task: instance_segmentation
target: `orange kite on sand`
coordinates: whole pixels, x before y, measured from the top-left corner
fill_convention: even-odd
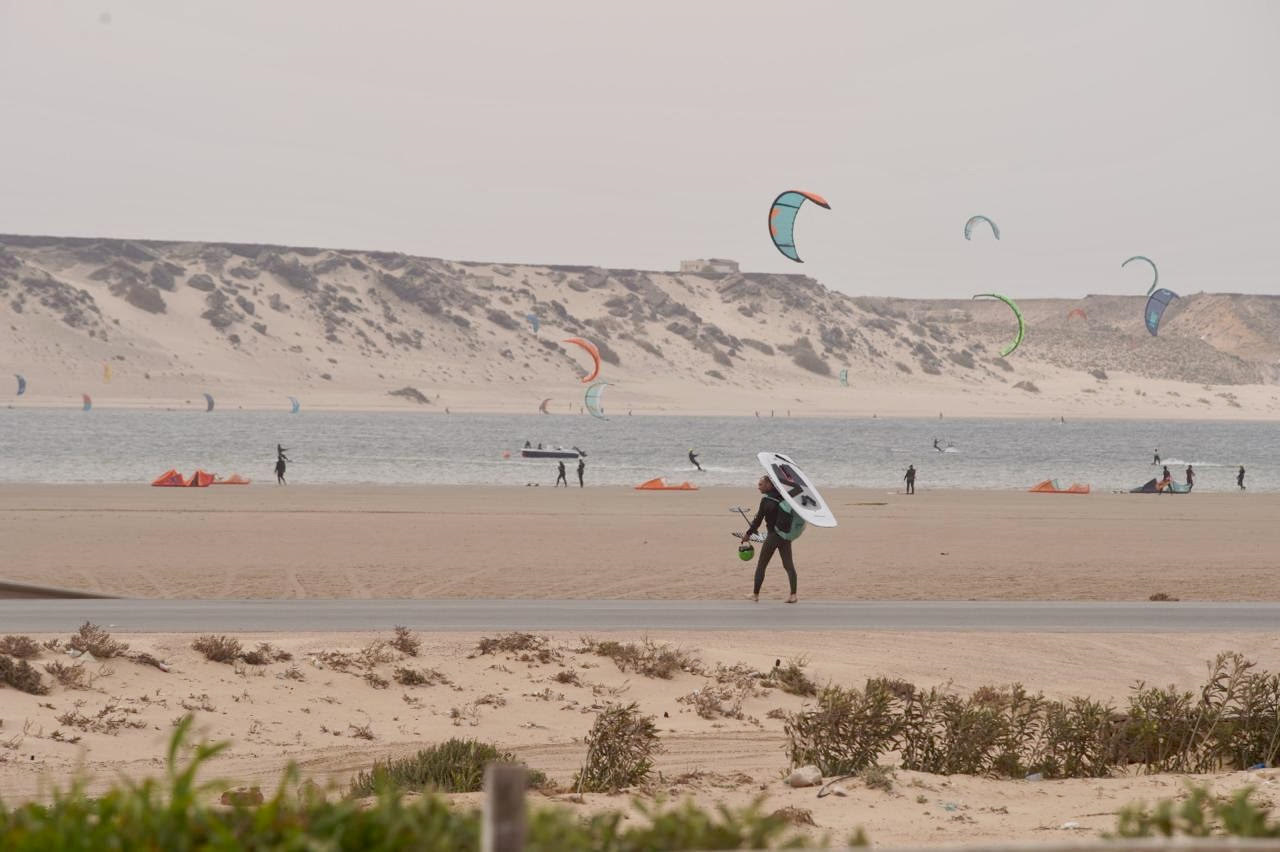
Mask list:
[[[635,490],[655,490],[678,491],[687,491],[698,490],[698,487],[687,481],[685,481],[677,485],[668,484],[664,477],[658,477],[635,486]]]
[[[1066,488],[1061,488],[1057,480],[1045,480],[1030,488],[1029,491],[1035,493],[1087,494],[1090,494],[1090,485],[1086,484],[1072,483],[1070,487]]]

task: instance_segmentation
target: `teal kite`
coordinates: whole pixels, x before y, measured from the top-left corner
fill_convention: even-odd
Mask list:
[[[290,396],[288,398],[290,402],[291,406],[290,414],[295,414],[299,413],[300,407],[300,402],[296,397]]]
[[[609,386],[609,382],[601,380],[593,383],[585,390],[584,401],[585,407],[592,416],[601,419],[607,419],[604,414],[601,404],[601,396],[605,388]]]
[[[974,294],[973,299],[986,298],[992,298],[1000,300],[1010,307],[1016,317],[1018,325],[1016,336],[1000,353],[1001,357],[1005,357],[1011,354],[1019,346],[1023,339],[1025,331],[1025,323],[1019,308],[1014,301],[1003,295],[995,293]]]
[[[1167,289],[1161,288],[1150,295],[1144,314],[1146,326],[1152,336],[1157,336],[1159,326],[1163,315],[1172,300],[1179,298],[1177,294]]]
[[[841,386],[848,387],[848,368],[842,368],[839,373],[839,379]]]
[[[1158,283],[1158,269],[1152,260],[1144,256],[1134,256],[1129,258],[1122,263],[1122,268],[1131,262],[1137,260],[1143,261],[1150,265],[1153,271],[1153,281],[1146,294],[1151,295]]]
[[[775,198],[769,212],[769,232],[774,245],[783,255],[796,262],[803,262],[797,253],[794,237],[794,225],[799,210],[806,200],[830,210],[830,204],[820,196],[813,193],[795,190],[791,190],[782,193]]]
[[[995,239],[1000,240],[1000,232],[998,227],[994,221],[983,215],[976,215],[968,219],[964,227],[964,236],[966,240],[970,240],[973,228],[977,222],[981,221],[987,223],[990,227]]]

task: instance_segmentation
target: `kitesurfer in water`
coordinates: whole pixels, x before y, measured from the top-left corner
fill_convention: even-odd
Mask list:
[[[526,440],[524,443],[524,449],[528,449],[532,448],[532,445],[530,441]]]
[[[780,553],[790,586],[790,594],[786,603],[797,603],[797,577],[792,556],[792,542],[781,537],[777,529],[783,499],[768,476],[762,476],[757,483],[758,491],[763,494],[757,515],[741,539],[741,543],[747,543],[758,531],[763,521],[768,531],[759,554],[751,600],[758,601],[767,566],[776,550]],[[791,515],[787,513],[786,518],[789,523]]]
[[[585,462],[580,456],[578,463],[576,472],[579,480],[580,488],[584,486],[584,480]]]
[[[558,476],[554,487],[558,487],[563,482],[567,489],[566,469],[563,460],[557,462],[558,468]]]
[[[1239,490],[1246,490],[1246,486],[1244,485],[1245,469],[1242,464],[1239,468],[1236,480]]]
[[[1191,464],[1188,464],[1185,473],[1185,478],[1186,484],[1189,490],[1194,486],[1195,473]]]
[[[905,473],[903,478],[906,484],[906,493],[914,495],[915,491],[915,484],[916,470],[913,465],[909,465],[909,466]]]
[[[696,467],[699,472],[703,470],[697,459],[697,455],[691,447],[688,454],[689,461]]]
[[[1154,455],[1152,465],[1161,465],[1161,458],[1159,454],[1158,449],[1153,450]]]
[[[943,448],[940,446],[939,439],[935,438],[933,444],[934,449],[940,452],[943,452]]]

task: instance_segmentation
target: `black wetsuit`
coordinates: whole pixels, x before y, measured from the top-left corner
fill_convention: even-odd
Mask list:
[[[904,476],[904,478],[906,485],[906,494],[915,494],[915,480],[916,472],[913,466],[909,466]]]
[[[554,487],[558,487],[560,483],[564,483],[567,489],[566,469],[563,461],[558,461],[558,476]]]
[[[697,454],[691,450],[688,455],[690,461],[699,471],[703,470],[700,465],[697,459]]]
[[[1237,484],[1240,489],[1245,489],[1244,480],[1245,474],[1245,470],[1242,465],[1239,469],[1237,477]]]
[[[771,490],[762,496],[758,512],[747,531],[747,535],[755,534],[759,529],[762,522],[766,525],[768,532],[760,551],[754,579],[754,593],[758,595],[762,586],[767,566],[775,550],[779,552],[789,581],[791,594],[795,596],[797,589],[797,577],[792,556],[791,541],[782,538],[777,531],[779,520],[781,496],[776,490]]]
[[[287,449],[278,444],[277,449],[278,454],[275,469],[278,484],[288,484],[285,480],[286,462],[289,461],[286,455]]]
[[[585,463],[580,457],[577,467],[577,476],[579,480],[580,488],[584,486],[584,477]]]

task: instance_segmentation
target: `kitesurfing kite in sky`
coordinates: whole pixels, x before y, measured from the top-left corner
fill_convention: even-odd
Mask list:
[[[548,414],[550,413],[547,407],[552,399],[550,398],[546,398],[539,404],[538,411],[543,414]]]
[[[538,334],[540,327],[540,319],[535,313],[528,313],[525,317],[530,324],[533,332],[536,336]]]
[[[1017,332],[1014,338],[1001,352],[1001,357],[1009,356],[1019,346],[1023,339],[1025,331],[1025,326],[1022,314],[1014,301],[1004,295],[993,293],[974,294],[973,299],[986,298],[993,298],[1004,302],[1013,312],[1017,321]]]
[[[92,406],[92,401],[90,395],[85,392],[82,396],[82,410],[87,412],[91,410]]]
[[[830,210],[830,204],[819,195],[802,191],[792,190],[781,193],[772,203],[769,214],[769,228],[771,238],[775,246],[783,255],[796,262],[803,262],[797,253],[794,236],[794,225],[799,210],[806,200]]]
[[[601,361],[599,352],[597,347],[591,342],[579,337],[572,337],[566,339],[562,342],[575,344],[585,350],[591,356],[593,363],[593,368],[587,375],[582,378],[582,383],[589,383],[595,380],[599,375],[601,367]]]
[[[207,392],[203,394],[206,401],[207,407],[205,412],[210,412],[214,410],[215,403],[214,402],[214,398]]]
[[[604,414],[601,404],[601,396],[605,388],[609,386],[609,383],[605,381],[597,381],[592,384],[586,389],[584,397],[584,404],[589,413],[594,417],[602,419],[607,419]]]
[[[1161,288],[1150,295],[1144,314],[1146,326],[1152,336],[1157,336],[1159,326],[1163,315],[1168,306],[1173,299],[1179,298],[1177,294],[1167,289]]]
[[[989,225],[994,236],[998,241],[1000,238],[1000,232],[998,227],[994,221],[983,215],[976,215],[969,218],[964,227],[964,236],[966,240],[970,240],[973,228],[977,222],[985,222]]]
[[[1070,320],[1074,318],[1078,318],[1082,320],[1087,320],[1087,314],[1083,309],[1075,308],[1070,311],[1067,316],[1067,319]]]
[[[1136,260],[1143,261],[1151,266],[1153,273],[1153,280],[1147,292],[1150,296],[1158,283],[1158,269],[1152,260],[1144,256],[1134,256],[1129,258],[1122,263],[1122,268],[1131,262]]]
[[[299,412],[300,408],[300,402],[296,397],[290,396],[288,398],[290,402],[291,406],[291,412],[289,413],[295,414]]]
[[[23,395],[25,392],[27,384],[25,377],[20,374],[14,374],[17,381],[17,395]]]
[[[839,373],[839,379],[841,386],[848,387],[848,368],[842,368]]]

